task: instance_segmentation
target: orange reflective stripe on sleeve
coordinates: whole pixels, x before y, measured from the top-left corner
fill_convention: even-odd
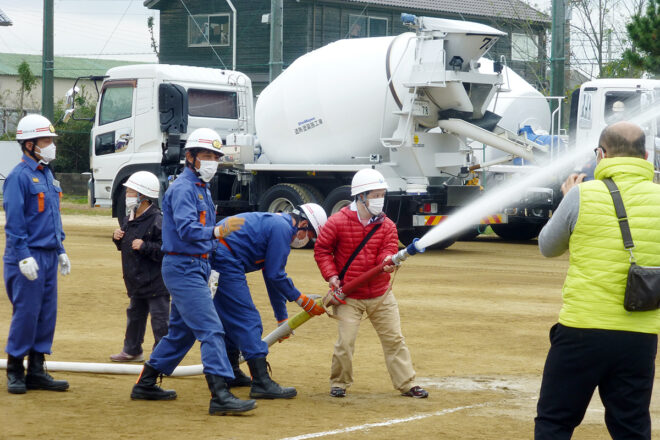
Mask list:
[[[200,214],[199,220],[201,224],[205,226],[206,224],[206,211],[201,211]]]
[[[39,193],[38,194],[38,212],[44,212],[45,208],[45,193],[41,192]]]

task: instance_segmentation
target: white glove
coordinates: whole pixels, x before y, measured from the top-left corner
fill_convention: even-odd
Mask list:
[[[68,257],[65,253],[58,255],[58,258],[60,266],[60,273],[63,275],[68,275],[71,271],[71,265],[70,261]]]
[[[212,270],[209,277],[208,285],[211,293],[211,296],[213,299],[215,295],[218,287],[219,272]]]
[[[24,259],[19,262],[19,267],[20,271],[28,280],[32,281],[37,279],[39,267],[36,261],[33,257],[29,257]]]

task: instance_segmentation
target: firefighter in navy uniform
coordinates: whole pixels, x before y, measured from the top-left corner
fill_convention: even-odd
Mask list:
[[[217,240],[240,228],[244,220],[235,218],[229,220],[221,227],[215,225],[215,210],[210,192],[206,185],[215,175],[220,157],[221,139],[215,131],[201,127],[190,134],[185,147],[186,167],[165,193],[162,203],[163,217],[162,231],[163,253],[162,273],[165,284],[171,295],[172,303],[168,331],[153,351],[131,393],[131,399],[154,400],[170,400],[176,398],[176,391],[161,389],[156,383],[160,374],[170,375],[196,341],[200,341],[201,358],[204,372],[212,396],[208,413],[220,415],[249,411],[256,407],[255,400],[239,400],[229,390],[226,382],[235,378],[225,350],[223,326],[213,304],[208,285],[210,271],[209,256],[218,244]]]
[[[327,215],[321,206],[311,203],[301,205],[290,213],[270,213],[260,212],[239,214],[237,218],[244,218],[245,222],[240,230],[221,240],[211,260],[212,268],[219,272],[218,287],[213,301],[227,333],[227,349],[236,379],[229,386],[251,386],[250,397],[264,399],[293,398],[298,393],[294,387],[282,387],[270,378],[267,361],[268,347],[262,340],[263,327],[260,315],[253,302],[245,273],[261,270],[275,316],[280,326],[288,320],[286,301],[294,301],[310,314],[319,315],[325,312],[323,308],[297,289],[284,270],[292,247],[302,247],[317,235],[327,220]],[[245,357],[250,370],[252,381],[238,368],[239,349]],[[217,224],[222,227],[231,217]]]
[[[14,394],[23,394],[28,389],[41,389],[55,391],[66,391],[69,387],[68,381],[54,380],[44,369],[45,354],[51,353],[57,315],[57,269],[63,275],[70,274],[70,263],[62,243],[65,237],[59,212],[61,189],[47,165],[56,157],[56,148],[52,140],[57,136],[49,120],[41,115],[32,114],[24,117],[18,122],[16,138],[23,152],[22,161],[8,174],[3,187],[4,200],[3,204],[6,215],[6,245],[4,257],[4,278],[6,289],[13,311],[6,349],[8,356],[7,366],[8,392]],[[27,376],[24,370],[23,361],[25,354],[28,358]]]

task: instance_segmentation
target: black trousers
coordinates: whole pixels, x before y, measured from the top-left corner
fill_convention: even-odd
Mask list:
[[[133,355],[137,355],[143,352],[142,347],[146,330],[147,317],[151,313],[151,325],[154,337],[154,348],[163,336],[167,335],[170,309],[170,295],[161,295],[159,296],[144,298],[130,298],[130,304],[126,311],[127,317],[127,324],[123,351],[128,354]]]
[[[594,391],[598,387],[600,397],[605,407],[605,422],[612,439],[651,439],[651,423],[649,409],[654,378],[657,347],[657,335],[633,332],[593,329],[579,329],[556,324],[550,331],[551,346],[546,360],[535,422],[535,440],[555,440],[570,439],[575,428],[581,423]]]

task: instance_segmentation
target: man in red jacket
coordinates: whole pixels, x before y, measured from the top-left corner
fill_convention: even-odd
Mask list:
[[[352,180],[351,193],[356,201],[330,217],[319,235],[314,249],[315,259],[324,278],[328,281],[331,288],[337,288],[392,257],[398,250],[398,236],[395,224],[383,212],[384,201],[387,185],[382,174],[373,169],[364,169],[357,172]],[[383,272],[358,288],[345,298],[338,294],[330,292],[326,298],[327,303],[334,305],[334,312],[338,317],[338,339],[335,345],[332,361],[330,383],[330,395],[334,397],[344,397],[347,389],[353,382],[352,359],[361,317],[366,313],[379,337],[383,348],[386,363],[394,388],[400,391],[404,397],[427,398],[429,393],[415,383],[415,375],[410,354],[401,332],[399,311],[396,299],[389,289],[390,273],[394,271],[394,265],[386,265]]]

